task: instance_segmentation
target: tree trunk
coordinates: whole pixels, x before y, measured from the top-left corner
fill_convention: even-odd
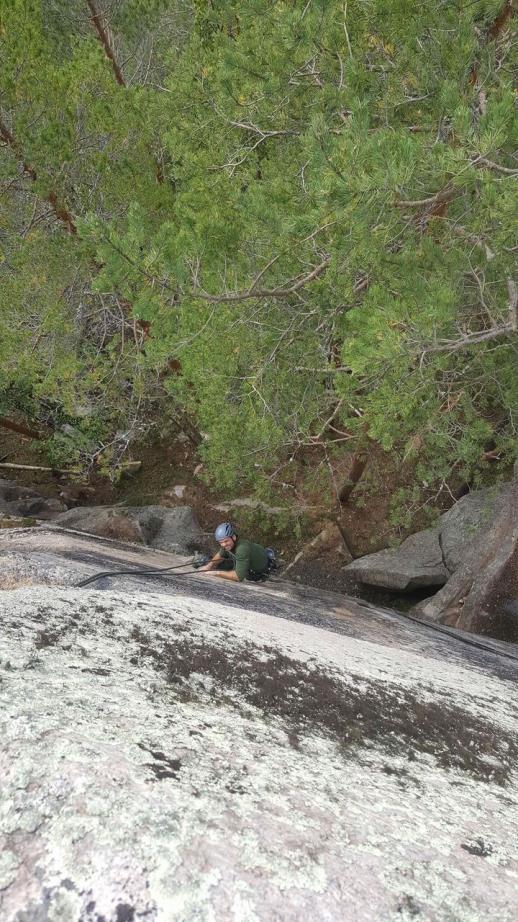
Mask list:
[[[123,76],[121,69],[118,63],[110,41],[109,34],[103,23],[102,16],[93,0],[85,0],[91,12],[91,20],[104,51],[112,66],[117,83],[121,86],[126,87],[126,83]]]
[[[23,171],[34,183],[37,179],[36,169],[23,158],[23,154],[15,138],[12,133],[0,119],[0,138],[12,149],[14,153],[22,162]],[[65,226],[68,232],[73,235],[77,235],[77,230],[73,216],[64,206],[59,204],[57,194],[52,189],[44,199],[50,204],[53,211],[56,216]]]
[[[342,505],[347,505],[353,490],[360,480],[368,463],[368,456],[364,453],[360,452],[353,456],[349,474],[339,493],[339,500]]]
[[[29,428],[25,425],[14,421],[5,417],[0,417],[0,427],[19,433],[33,439],[42,440],[44,437],[43,433]]]

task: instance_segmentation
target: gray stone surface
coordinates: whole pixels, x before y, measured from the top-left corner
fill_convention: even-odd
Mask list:
[[[57,499],[45,498],[36,492],[21,486],[14,482],[0,478],[0,514],[16,517],[35,517],[45,520],[54,519],[61,512],[67,507]]]
[[[62,526],[106,537],[146,544],[154,548],[188,554],[205,546],[204,537],[191,508],[187,506],[179,506],[174,508],[152,505],[139,507],[108,506],[78,507],[57,516],[55,521]]]
[[[416,606],[415,611],[419,616],[476,632],[513,639],[518,635],[517,627],[512,622],[512,616],[507,616],[505,609],[508,601],[518,597],[518,480],[505,485],[504,489],[493,498],[474,507],[469,506],[470,519],[461,512],[460,516],[462,524],[466,530],[466,521],[479,523],[473,527],[473,536],[469,544],[464,546],[464,553],[458,565],[445,586],[433,597]]]
[[[466,560],[474,546],[480,534],[489,533],[493,521],[505,508],[510,499],[511,483],[506,483],[499,487],[471,492],[456,502],[452,508],[442,515],[440,521],[441,543],[445,564],[450,573],[454,573]]]
[[[441,587],[447,580],[449,575],[443,561],[438,529],[429,529],[411,536],[395,549],[388,549],[357,559],[344,568],[345,572],[361,582],[398,591],[409,591],[424,587]]]
[[[0,535],[0,575],[11,580],[11,589],[0,593],[0,776],[0,919],[4,922],[184,922],[300,920],[474,922],[515,922],[518,878],[517,715],[511,688],[518,675],[517,664],[502,655],[505,644],[483,652],[392,614],[332,595],[271,582],[264,587],[229,586],[211,577],[110,580],[106,590],[71,588],[74,581],[108,565],[165,565],[170,555],[48,528]]]
[[[396,549],[388,549],[359,558],[343,569],[346,573],[364,583],[397,591],[409,591],[420,588],[443,586],[460,567],[467,564],[484,534],[489,532],[495,519],[504,513],[510,500],[512,483],[505,483],[498,487],[473,492],[463,497],[449,510],[441,516],[437,527],[418,532],[407,539]]]

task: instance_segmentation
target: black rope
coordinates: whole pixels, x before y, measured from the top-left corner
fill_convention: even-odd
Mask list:
[[[194,560],[189,560],[181,564],[165,568],[149,568],[141,570],[129,570],[107,571],[98,573],[74,585],[73,588],[77,588],[84,587],[103,577],[126,575],[150,576],[156,574],[169,572],[173,570],[177,570],[192,564]],[[188,575],[196,573],[196,569],[177,575]]]

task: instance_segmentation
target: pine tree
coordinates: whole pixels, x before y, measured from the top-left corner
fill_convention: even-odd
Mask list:
[[[472,478],[488,451],[504,467],[516,453],[516,300],[513,229],[517,118],[513,83],[512,4],[501,0],[414,5],[407,0],[214,1],[210,3],[124,2],[105,12],[87,0],[45,5],[10,0],[2,13],[4,185],[10,197],[3,269],[7,281],[0,320],[20,356],[4,370],[3,393],[15,386],[42,406],[49,399],[73,415],[77,403],[106,393],[103,439],[141,416],[151,381],[160,381],[158,405],[166,416],[178,404],[192,414],[206,437],[203,450],[210,470],[223,487],[249,482],[265,490],[306,446],[317,452],[326,477],[334,455],[348,449],[360,459],[374,442],[401,459],[414,458],[416,482],[441,483],[453,473]],[[30,330],[24,320],[32,270],[39,260],[49,273],[38,284],[37,308]],[[88,319],[77,333],[77,305],[112,319],[106,335]],[[19,42],[29,49],[21,74]],[[124,399],[136,393],[130,414]]]

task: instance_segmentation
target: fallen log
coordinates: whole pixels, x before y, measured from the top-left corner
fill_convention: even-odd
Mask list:
[[[118,466],[126,473],[135,472],[141,469],[142,465],[142,461],[129,461],[123,462]]]
[[[74,475],[79,473],[78,468],[65,470],[63,469],[57,469],[49,466],[27,465],[5,462],[0,462],[0,468],[24,471],[33,471],[46,472],[64,475]]]

